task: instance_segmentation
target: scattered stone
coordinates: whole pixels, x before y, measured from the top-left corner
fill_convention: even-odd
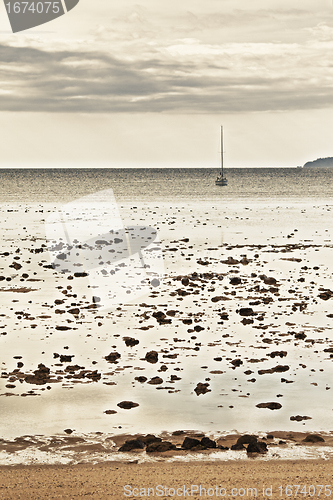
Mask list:
[[[199,382],[194,390],[196,393],[198,397],[200,394],[204,394],[211,391],[212,390],[208,389],[209,383],[201,383]]]
[[[234,277],[229,280],[230,284],[234,285],[238,285],[242,283],[242,282],[241,278],[237,277]]]
[[[136,339],[131,337],[123,337],[123,339],[127,347],[129,346],[132,347],[138,344],[139,344],[139,340]]]
[[[256,443],[257,441],[257,437],[253,435],[246,434],[241,436],[240,436],[237,441],[237,444],[245,444]]]
[[[240,308],[238,311],[238,313],[242,316],[253,316],[255,314],[252,308]]]
[[[322,289],[319,289],[322,293],[319,294],[318,297],[325,301],[333,297],[333,291],[329,289],[325,289],[321,288]]]
[[[324,438],[317,434],[309,434],[306,438],[301,441],[305,442],[309,442],[314,443],[319,442],[323,442],[325,441]]]
[[[236,443],[232,445],[230,449],[233,450],[244,450],[245,448],[243,444],[239,443]]]
[[[297,339],[304,340],[307,336],[304,332],[298,332],[300,333],[295,333],[294,335],[296,340]]]
[[[50,381],[50,368],[47,367],[42,363],[38,365],[38,369],[34,371],[34,375],[26,375],[25,378],[25,382],[36,385],[41,385],[45,384]]]
[[[163,379],[157,376],[154,377],[150,380],[147,382],[147,384],[156,385],[163,383]]]
[[[256,407],[261,408],[267,408],[273,410],[282,408],[282,405],[280,403],[274,402],[269,402],[267,403],[261,403],[256,405]]]
[[[203,437],[201,440],[201,445],[205,447],[206,448],[215,448],[217,447],[216,442],[207,437]]]
[[[70,362],[72,361],[72,358],[76,355],[60,355],[60,361],[61,363]]]
[[[299,421],[312,419],[312,417],[306,416],[297,415],[295,416],[291,416],[290,419],[292,421]]]
[[[198,440],[198,439],[187,437],[186,436],[181,446],[184,449],[188,450],[196,447],[200,445],[201,445],[201,441]]]
[[[273,352],[266,354],[272,358],[274,358],[278,356],[282,358],[283,357],[287,356],[287,351],[273,351]]]
[[[139,404],[131,401],[123,401],[119,403],[118,402],[117,406],[123,409],[131,409],[139,406]]]
[[[147,445],[146,450],[147,453],[160,452],[165,452],[171,450],[177,450],[176,445],[170,442],[166,441],[164,442],[153,442]]]
[[[254,442],[249,444],[247,448],[247,453],[258,453],[262,454],[267,452],[267,445],[266,443],[262,441],[257,441],[259,442]]]
[[[106,356],[105,355],[105,359],[109,362],[114,363],[118,363],[117,358],[118,360],[121,356],[120,353],[116,352],[113,352]]]
[[[270,369],[266,369],[258,370],[258,374],[260,375],[267,374],[271,374],[277,372],[284,372],[289,370],[291,368],[287,365],[277,365],[277,366]]]
[[[240,359],[235,359],[231,361],[231,363],[234,367],[238,367],[242,365],[243,363],[244,362]]]
[[[144,437],[139,438],[147,445],[154,442],[158,442],[158,443],[162,441],[163,440],[159,437],[154,436],[156,435],[149,434]]]
[[[150,363],[154,364],[158,362],[158,353],[155,351],[148,351],[145,356],[145,360],[149,362]]]
[[[139,439],[135,439],[131,440],[126,440],[124,444],[120,447],[118,451],[121,452],[126,452],[131,451],[135,449],[144,449],[145,447],[145,445],[143,441]]]

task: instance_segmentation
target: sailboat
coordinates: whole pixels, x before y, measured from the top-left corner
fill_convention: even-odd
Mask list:
[[[221,186],[226,186],[227,184],[227,179],[228,178],[224,177],[223,168],[224,167],[223,160],[223,126],[221,126],[221,173],[217,177],[215,184]]]

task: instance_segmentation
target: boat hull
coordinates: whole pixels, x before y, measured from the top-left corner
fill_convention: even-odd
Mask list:
[[[217,180],[216,178],[215,184],[219,186],[226,186],[228,181],[227,180],[226,178],[218,178]]]

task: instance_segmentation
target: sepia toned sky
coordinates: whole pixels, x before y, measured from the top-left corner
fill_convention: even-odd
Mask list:
[[[12,34],[4,5],[0,4],[0,100],[1,166],[101,166],[120,167],[137,166],[214,167],[219,165],[219,127],[225,126],[225,166],[296,166],[318,157],[333,156],[333,0],[181,0],[131,2],[127,0],[80,0],[79,4],[66,15],[34,29]]]

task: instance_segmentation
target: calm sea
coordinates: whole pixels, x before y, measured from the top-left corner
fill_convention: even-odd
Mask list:
[[[226,170],[228,186],[221,188],[214,183],[218,170],[209,168],[194,169],[172,168],[108,169],[91,168],[91,169],[0,169],[0,202],[65,202],[94,192],[112,188],[119,201],[147,201],[190,202],[195,205],[200,201],[223,202],[264,200],[308,200],[324,202],[332,202],[333,190],[333,168],[310,168],[306,169],[286,168],[231,168]]]

